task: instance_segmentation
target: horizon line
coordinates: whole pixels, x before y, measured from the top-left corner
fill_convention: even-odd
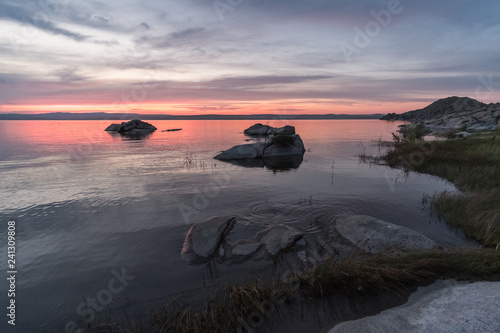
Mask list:
[[[8,113],[0,114],[0,120],[129,120],[133,119],[150,120],[268,120],[279,119],[294,120],[335,119],[379,119],[386,114],[379,113],[369,114],[274,114],[245,114],[241,115],[231,114],[214,114],[182,115],[160,114],[119,113],[110,113],[102,112],[82,113],[60,112],[55,112],[51,113],[30,114]]]

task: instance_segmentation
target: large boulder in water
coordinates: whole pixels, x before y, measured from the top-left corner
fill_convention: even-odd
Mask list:
[[[249,129],[244,130],[244,134],[246,135],[253,136],[265,136],[272,133],[271,132],[272,127],[258,123],[257,123],[248,128]]]
[[[123,122],[120,124],[112,124],[104,130],[110,132],[116,132],[128,136],[135,136],[146,135],[151,133],[157,130],[156,127],[146,122],[144,122],[138,119],[135,119],[128,122]]]
[[[305,152],[305,148],[302,140],[298,134],[294,134],[292,135],[277,135],[269,136],[266,140],[266,147],[263,152],[262,156],[266,158],[267,157],[298,156],[302,156]]]
[[[220,153],[213,158],[226,161],[235,160],[244,160],[260,158],[287,157],[302,157],[305,152],[305,148],[303,142],[298,134],[292,135],[272,135],[267,137],[265,142],[258,142],[250,144],[238,145]]]
[[[108,126],[105,130],[105,131],[109,131],[116,132],[119,130],[124,123],[120,124],[112,124]]]
[[[248,128],[249,129],[244,130],[244,134],[250,136],[257,136],[280,135],[291,135],[295,134],[295,127],[289,125],[279,128],[272,127],[268,125],[264,125],[259,123],[257,123]]]
[[[235,217],[215,217],[206,221],[193,225],[186,235],[181,254],[184,260],[191,264],[198,263],[202,263],[206,262],[216,255],[224,237],[231,229],[236,221]]]
[[[296,134],[295,129],[295,127],[288,125],[285,126],[280,128],[278,128],[274,131],[274,135],[291,135]]]

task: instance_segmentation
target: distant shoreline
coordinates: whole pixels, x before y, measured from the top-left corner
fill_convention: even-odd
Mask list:
[[[264,114],[242,115],[158,115],[146,114],[118,113],[114,114],[106,113],[45,113],[43,114],[0,114],[0,120],[129,120],[133,119],[150,120],[315,120],[342,119],[346,120],[353,119],[379,119],[385,114],[371,114],[355,115],[340,114],[308,115],[304,114],[298,115]]]

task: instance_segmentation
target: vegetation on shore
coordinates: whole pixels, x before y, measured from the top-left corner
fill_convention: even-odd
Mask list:
[[[152,313],[151,321],[145,322],[128,323],[125,328],[118,324],[102,324],[89,327],[85,332],[134,332],[138,333],[155,332],[203,333],[208,332],[246,332],[245,327],[253,327],[269,317],[280,307],[295,300],[310,297],[334,297],[339,294],[352,296],[356,298],[371,295],[383,295],[387,293],[403,293],[407,285],[424,284],[439,278],[452,278],[462,280],[485,280],[496,281],[500,280],[500,252],[493,249],[455,249],[453,250],[432,250],[409,253],[394,257],[383,253],[376,255],[362,255],[341,261],[329,260],[315,266],[307,272],[289,279],[286,284],[279,280],[270,283],[263,283],[258,280],[243,286],[229,286],[221,289],[217,295],[201,305],[192,305],[178,301],[173,302],[162,312]]]
[[[500,241],[500,131],[476,133],[464,138],[457,138],[441,141],[427,142],[419,139],[417,134],[410,131],[404,135],[395,136],[394,148],[381,158],[391,167],[402,167],[406,171],[412,171],[434,175],[448,180],[455,184],[463,193],[443,193],[433,197],[432,206],[436,213],[448,223],[453,226],[463,229],[466,235],[480,242],[488,247],[499,247]]]

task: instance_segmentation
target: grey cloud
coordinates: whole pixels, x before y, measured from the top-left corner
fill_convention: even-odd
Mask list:
[[[81,81],[85,79],[86,79],[86,77],[82,75],[78,74],[79,69],[75,67],[65,67],[54,72],[53,74],[56,76],[63,82]]]
[[[174,38],[186,38],[190,36],[194,35],[205,30],[205,29],[201,27],[196,27],[198,28],[189,28],[177,31],[170,34],[171,37]]]
[[[242,77],[224,78],[213,80],[207,82],[210,86],[219,87],[235,88],[260,86],[282,84],[294,84],[303,82],[320,80],[332,78],[332,76],[316,75],[312,75],[308,76],[268,76],[246,77]]]
[[[16,5],[12,5],[8,3],[0,3],[0,19],[5,19],[15,21],[24,24],[28,24],[47,32],[57,35],[62,35],[77,41],[87,40],[88,36],[73,32],[66,29],[60,28],[55,24],[53,22],[47,21],[44,18],[49,16],[43,14],[41,11],[31,11]]]

